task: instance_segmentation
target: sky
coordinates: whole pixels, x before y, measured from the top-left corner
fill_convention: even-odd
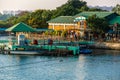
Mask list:
[[[4,10],[29,10],[44,9],[56,9],[54,8],[58,7],[67,2],[67,0],[0,0],[0,12]],[[120,0],[83,0],[86,1],[88,6],[91,6],[89,5],[94,6],[98,6],[96,5],[101,6],[116,6],[116,4],[120,3]]]

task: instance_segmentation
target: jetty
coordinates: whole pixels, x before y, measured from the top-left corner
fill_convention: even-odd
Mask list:
[[[33,45],[25,46],[11,45],[11,47],[9,46],[5,46],[0,48],[0,53],[3,54],[32,54],[36,55],[34,54],[41,55],[48,55],[61,56],[74,55],[78,55],[79,53],[79,46],[66,46],[52,45]]]
[[[21,55],[25,54],[29,54],[40,55],[45,55],[45,56],[47,55],[52,56],[50,55],[56,56],[60,56],[75,55],[79,55],[80,53],[79,54],[80,49],[80,45],[83,44],[90,45],[94,43],[92,42],[83,42],[85,41],[81,42],[81,41],[79,42],[71,42],[73,43],[69,42],[60,42],[62,43],[55,42],[52,44],[40,44],[40,43],[36,45],[37,44],[28,44],[28,45],[21,43],[19,45],[17,44],[11,44],[4,46],[1,47],[0,50],[1,48],[1,53],[10,54],[23,54]]]
[[[8,32],[13,32],[15,33],[16,41],[14,40],[15,41],[11,40],[7,41],[8,42],[5,42],[9,44],[3,45],[3,47],[1,49],[1,53],[4,53],[2,52],[9,54],[30,54],[45,55],[78,55],[79,53],[80,48],[79,43],[70,41],[64,42],[66,41],[59,43],[61,42],[55,42],[52,38],[48,38],[47,40],[47,44],[44,44],[46,43],[44,38],[43,40],[43,44],[42,42],[35,38],[32,38],[32,40],[30,40],[32,36],[30,35],[35,34],[37,33],[36,29],[33,28],[21,22],[22,23],[19,23],[5,30]],[[90,43],[85,43],[88,44]]]

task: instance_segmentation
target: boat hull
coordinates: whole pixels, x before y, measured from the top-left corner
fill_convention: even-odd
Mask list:
[[[92,50],[87,49],[83,49],[78,52],[81,54],[91,54],[92,52]]]

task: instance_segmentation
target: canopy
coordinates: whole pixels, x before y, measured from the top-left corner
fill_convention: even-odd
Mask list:
[[[18,32],[35,32],[37,31],[33,28],[22,22],[19,23],[11,27],[6,29],[5,31]]]

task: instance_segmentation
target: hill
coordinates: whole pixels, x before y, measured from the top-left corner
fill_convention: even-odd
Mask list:
[[[13,15],[5,14],[0,14],[0,20],[3,20],[4,21],[11,17]]]
[[[114,6],[107,7],[109,6],[89,6],[89,8],[96,8],[109,11],[112,11],[113,7]]]

